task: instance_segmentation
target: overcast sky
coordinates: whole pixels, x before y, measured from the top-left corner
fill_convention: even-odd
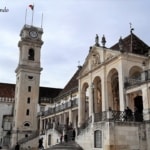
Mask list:
[[[27,14],[26,23],[31,26],[32,10],[27,6],[34,3],[35,8],[34,11],[34,26],[41,27],[41,19],[42,13],[44,14],[43,25],[44,34],[42,38],[44,42],[41,52],[41,65],[44,69],[41,73],[41,80],[40,85],[48,87],[63,88],[77,70],[78,62],[79,60],[81,66],[89,52],[89,47],[95,44],[95,35],[98,34],[100,38],[105,35],[107,43],[106,42],[106,47],[110,47],[119,41],[120,36],[125,37],[130,34],[130,21],[134,29],[134,33],[147,44],[150,45],[150,0],[31,0],[0,0],[0,9],[4,9],[5,6],[10,11],[6,12],[0,12],[0,53],[1,51],[0,60],[0,82],[5,83],[11,83],[15,84],[16,78],[15,70],[18,64],[19,58],[19,51],[18,44],[20,31],[25,23],[25,11],[27,8]]]

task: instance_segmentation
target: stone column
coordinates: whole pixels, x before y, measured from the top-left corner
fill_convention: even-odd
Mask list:
[[[72,109],[70,109],[69,112],[69,124],[72,123],[73,124],[72,111]]]
[[[79,93],[78,106],[78,127],[80,127],[82,123],[82,108],[83,104],[82,99],[82,94],[81,87],[81,83],[80,78],[78,82],[79,86],[78,84],[79,91],[78,89]]]
[[[150,97],[149,99],[150,95],[150,91],[148,87],[147,82],[145,86],[145,87],[142,88],[143,102],[143,114],[144,120],[150,120]]]
[[[102,99],[102,111],[104,111],[108,110],[109,105],[108,98],[108,93],[107,82],[107,78],[105,69],[105,65],[103,68],[103,71],[101,77],[101,85]]]
[[[91,83],[89,87],[89,116],[92,116],[93,112],[94,114],[93,105],[94,103],[93,102],[94,98],[93,100],[93,89],[94,87],[92,83]]]
[[[124,111],[125,105],[125,101],[124,88],[124,84],[125,72],[124,68],[126,67],[123,67],[127,64],[123,65],[123,61],[122,59],[118,67],[118,75],[119,81],[118,79],[119,85],[119,97],[120,107],[120,111]]]

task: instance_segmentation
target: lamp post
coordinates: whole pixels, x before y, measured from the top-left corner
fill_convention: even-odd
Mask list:
[[[17,127],[17,132],[16,143],[15,150],[20,150],[20,146],[18,142],[18,135],[19,129]]]

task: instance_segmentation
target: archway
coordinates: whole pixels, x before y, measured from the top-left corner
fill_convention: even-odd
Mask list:
[[[81,95],[82,93],[81,97],[82,109],[82,117],[84,118],[82,118],[84,121],[88,119],[89,115],[89,87],[88,83],[84,83],[82,90],[82,91]]]
[[[143,101],[142,96],[136,96],[134,99],[134,106],[137,112],[141,114],[143,113]]]
[[[120,111],[120,105],[119,90],[119,80],[118,73],[116,69],[112,69],[109,73],[107,80],[108,94],[109,107],[113,108],[111,109],[113,110]]]

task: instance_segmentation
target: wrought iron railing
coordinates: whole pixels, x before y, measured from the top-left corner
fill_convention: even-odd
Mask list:
[[[94,116],[94,122],[107,121],[119,121],[124,122],[122,121],[127,121],[132,122],[130,121],[135,122],[142,122],[143,120],[143,114],[136,112],[131,113],[130,115],[126,114],[126,112],[124,111],[103,111],[105,112],[95,113]]]

